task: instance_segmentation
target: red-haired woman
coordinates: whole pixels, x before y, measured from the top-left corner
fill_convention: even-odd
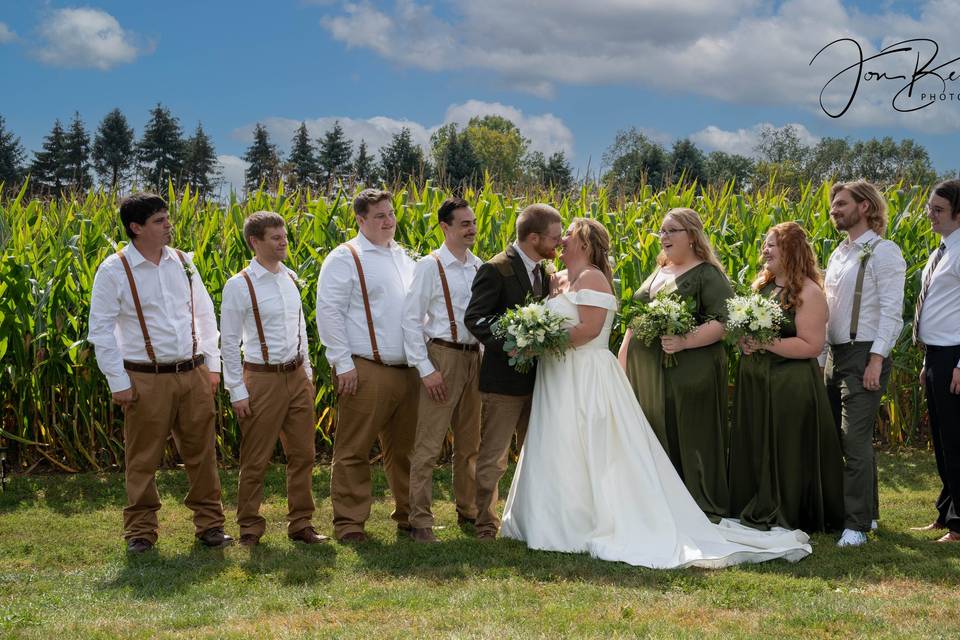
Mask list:
[[[808,531],[831,531],[842,527],[844,517],[841,446],[817,360],[824,344],[828,309],[816,260],[803,229],[791,221],[770,228],[762,248],[763,269],[752,285],[754,291],[779,301],[786,315],[778,340],[761,346],[749,341],[740,344],[742,352],[736,382],[734,424],[731,431],[730,468],[730,516],[756,528],[767,529],[777,526]]]

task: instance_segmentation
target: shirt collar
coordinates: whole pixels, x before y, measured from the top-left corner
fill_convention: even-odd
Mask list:
[[[514,247],[524,263],[529,273],[531,271],[540,263],[529,258],[520,247],[518,243],[514,242]]]
[[[123,250],[123,252],[132,269],[133,268],[148,260],[139,252],[132,241],[127,244]],[[164,246],[162,251],[161,262],[164,260],[174,259],[176,256],[173,249],[168,246]]]
[[[872,229],[869,229],[864,233],[855,241],[853,241],[848,238],[848,245],[855,245],[861,247],[879,237]]]
[[[391,240],[388,246],[384,247],[373,244],[365,235],[358,231],[356,238],[358,246],[362,251],[372,250],[375,251],[394,251],[400,247],[394,240]]]
[[[951,249],[960,246],[960,229],[956,229],[949,236],[945,237],[941,236],[940,241],[945,245],[946,249]],[[939,242],[938,245],[939,248]]]
[[[254,258],[249,262],[248,270],[257,278],[267,275],[275,277],[282,274],[287,270],[285,265],[281,262],[280,265],[280,270],[275,274],[269,271]]]
[[[442,244],[440,248],[436,252],[441,261],[444,266],[449,266],[455,263],[461,266],[475,266],[479,262],[479,259],[475,257],[469,249],[467,250],[465,260],[462,262],[450,251],[446,244]]]

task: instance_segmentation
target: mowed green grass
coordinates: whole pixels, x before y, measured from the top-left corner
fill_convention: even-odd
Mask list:
[[[441,545],[419,545],[398,536],[389,515],[392,505],[380,469],[375,469],[377,501],[367,529],[373,541],[357,547],[330,544],[307,547],[290,543],[285,537],[283,475],[281,467],[271,469],[264,512],[270,524],[260,547],[208,550],[195,544],[188,510],[180,504],[187,487],[182,470],[161,472],[161,539],[155,552],[128,558],[120,535],[124,485],[120,474],[16,477],[0,498],[0,638],[388,638],[411,637],[505,638],[523,637],[725,637],[830,638],[956,637],[960,607],[960,545],[933,545],[933,535],[907,531],[910,525],[929,522],[938,485],[932,453],[906,450],[880,454],[882,525],[865,549],[836,549],[833,535],[813,536],[814,555],[794,565],[780,561],[721,570],[654,571],[567,554],[528,551],[522,543],[505,540],[480,544],[456,527],[447,467],[438,471],[436,493]],[[315,471],[318,529],[331,535],[327,466]],[[228,512],[228,532],[235,534],[236,471],[223,471],[224,498]]]

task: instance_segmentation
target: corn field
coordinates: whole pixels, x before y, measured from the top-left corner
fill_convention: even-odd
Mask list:
[[[97,265],[126,240],[118,215],[118,201],[114,195],[96,192],[49,201],[27,200],[23,191],[0,200],[0,395],[2,418],[0,438],[15,454],[17,471],[52,467],[67,471],[117,469],[123,462],[122,418],[96,365],[92,348],[85,340],[90,290]],[[840,238],[829,220],[829,185],[808,186],[793,201],[780,193],[736,193],[732,186],[702,191],[678,185],[656,193],[647,187],[631,201],[613,201],[604,190],[589,186],[570,196],[545,193],[512,196],[498,193],[490,186],[464,194],[479,219],[475,254],[487,259],[513,241],[515,218],[524,205],[537,199],[555,204],[566,220],[583,215],[601,220],[612,234],[617,292],[625,302],[653,268],[660,244],[655,233],[667,209],[682,206],[697,210],[728,273],[737,285],[747,285],[758,271],[760,246],[767,228],[782,221],[797,220],[809,233],[822,267]],[[242,234],[242,222],[249,213],[264,209],[278,212],[288,221],[290,265],[309,286],[302,291],[305,315],[314,318],[316,280],[325,254],[355,233],[350,192],[325,199],[301,192],[285,193],[281,187],[279,194],[255,193],[242,202],[232,198],[228,204],[205,202],[189,192],[168,194],[176,247],[195,251],[195,262],[218,310],[223,284],[250,259]],[[920,271],[936,241],[922,212],[928,192],[919,188],[894,187],[885,192],[890,208],[888,236],[901,247],[908,265],[905,304],[906,323],[893,356],[894,368],[878,424],[878,437],[890,444],[927,445],[925,402],[917,380],[922,355],[909,344],[913,307],[920,284]],[[434,213],[448,193],[436,187],[409,185],[396,191],[397,242],[424,254],[443,242]],[[308,321],[317,386],[317,428],[329,451],[335,410],[330,371],[317,340],[314,321]],[[226,465],[236,461],[240,431],[224,390],[217,401],[218,452]],[[614,332],[612,347],[618,346],[622,331]]]

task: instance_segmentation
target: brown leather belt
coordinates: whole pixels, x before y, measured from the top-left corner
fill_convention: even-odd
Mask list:
[[[132,362],[124,360],[123,363],[124,369],[131,372],[161,374],[174,373],[181,373],[188,372],[204,364],[205,359],[203,354],[199,354],[190,359],[172,363],[146,363]]]
[[[432,344],[451,349],[463,351],[479,352],[479,344],[472,344],[453,342],[444,340],[442,339],[434,338],[429,341]]]
[[[399,369],[410,369],[411,367],[405,364],[388,364],[384,362],[379,362],[371,358],[360,356],[353,356],[359,358],[372,363],[387,367]]]
[[[276,373],[293,371],[299,368],[303,363],[303,359],[302,355],[298,355],[298,357],[288,362],[279,364],[261,364],[243,361],[243,369],[256,372],[261,372]]]

